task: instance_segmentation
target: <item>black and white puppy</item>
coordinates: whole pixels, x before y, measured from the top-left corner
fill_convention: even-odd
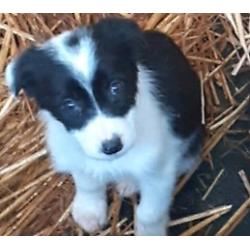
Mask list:
[[[6,82],[15,95],[23,88],[29,96],[35,99],[40,109],[40,116],[47,126],[47,142],[56,170],[72,173],[76,187],[76,194],[74,198],[72,212],[74,219],[87,231],[92,232],[106,224],[107,216],[106,187],[108,183],[115,183],[120,194],[126,196],[138,191],[141,197],[136,212],[136,220],[135,231],[136,235],[165,235],[174,186],[178,176],[192,166],[197,159],[202,145],[203,129],[201,122],[201,107],[199,79],[177,46],[165,35],[155,31],[141,31],[135,23],[125,19],[107,18],[92,26],[65,32],[49,40],[40,46],[29,48],[9,64],[6,71]]]

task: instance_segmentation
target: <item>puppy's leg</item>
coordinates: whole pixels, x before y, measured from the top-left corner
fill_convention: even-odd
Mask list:
[[[106,224],[107,218],[107,213],[106,190],[106,185],[97,180],[92,177],[77,173],[76,172],[73,176],[76,188],[76,192],[73,203],[72,212],[73,217],[76,222],[85,230],[90,233],[102,228]]]
[[[167,227],[169,216],[169,208],[171,204],[172,199],[172,195],[175,183],[175,174],[173,171],[172,173],[154,176],[155,175],[148,176],[144,176],[140,184],[140,189],[141,199],[136,211],[136,216],[135,235],[166,235],[167,231]]]

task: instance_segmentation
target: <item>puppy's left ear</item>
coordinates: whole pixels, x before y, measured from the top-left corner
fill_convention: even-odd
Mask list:
[[[41,66],[39,69],[39,61],[38,52],[37,48],[33,47],[31,47],[22,52],[22,53],[10,62],[7,66],[5,72],[5,81],[10,90],[13,95],[17,96],[21,89],[24,89],[26,93],[30,96],[32,96],[32,90],[37,78],[36,76],[38,71],[43,69],[42,68]]]

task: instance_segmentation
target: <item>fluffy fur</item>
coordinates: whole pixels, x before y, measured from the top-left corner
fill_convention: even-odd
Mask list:
[[[189,169],[197,158],[202,144],[203,130],[201,123],[201,112],[199,80],[178,48],[169,38],[160,33],[152,31],[142,32],[135,23],[124,19],[111,18],[103,20],[93,26],[66,32],[48,41],[41,46],[27,49],[8,66],[6,72],[6,82],[16,95],[22,87],[29,96],[35,98],[40,110],[40,117],[46,124],[47,142],[56,171],[71,173],[75,181],[76,191],[72,211],[74,219],[87,231],[92,232],[105,225],[107,218],[106,185],[115,182],[121,195],[130,195],[135,192],[140,192],[140,202],[137,208],[135,229],[136,235],[165,235],[174,186],[178,175]]]

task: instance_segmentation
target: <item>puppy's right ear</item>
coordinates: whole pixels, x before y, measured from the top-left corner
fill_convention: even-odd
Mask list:
[[[26,93],[30,96],[33,96],[32,91],[33,88],[36,80],[37,63],[39,53],[39,49],[35,47],[31,47],[23,52],[23,53],[16,58],[14,59],[7,65],[5,73],[5,80],[6,84],[9,88],[13,95],[17,96],[21,89],[24,89]]]

